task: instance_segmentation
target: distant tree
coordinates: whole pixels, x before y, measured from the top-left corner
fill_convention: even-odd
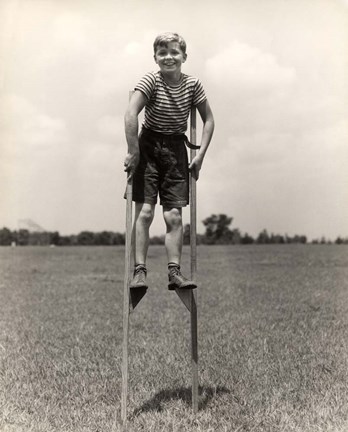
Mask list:
[[[205,235],[203,234],[201,234],[197,233],[196,240],[197,245],[204,244]]]
[[[341,245],[342,244],[348,244],[348,238],[341,238],[340,236],[335,240],[335,244]]]
[[[72,246],[76,246],[79,245],[78,240],[78,235],[72,235],[68,236],[70,237],[70,243]]]
[[[28,241],[28,245],[34,246],[38,246],[47,245],[48,243],[48,233],[44,232],[29,232]]]
[[[71,241],[71,236],[60,236],[58,244],[60,246],[70,246],[72,244]]]
[[[97,245],[112,245],[113,241],[113,237],[114,235],[112,232],[108,231],[101,231],[103,232],[98,232],[94,234],[94,244]]]
[[[87,231],[81,231],[77,236],[77,244],[80,245],[94,245],[95,236],[93,232]]]
[[[231,238],[230,243],[233,244],[241,244],[242,242],[242,236],[240,230],[238,228],[231,230]]]
[[[115,245],[124,245],[125,243],[125,234],[123,234],[116,232],[117,233],[113,233],[112,244]]]
[[[270,243],[270,238],[266,229],[263,229],[265,230],[261,231],[257,238],[256,242],[259,244],[266,244]]]
[[[272,233],[270,237],[269,242],[272,244],[284,244],[285,242],[285,240],[283,236],[282,235],[274,234]]]
[[[15,230],[15,237],[18,245],[23,246],[24,246],[28,245],[29,241],[30,232],[26,229],[21,229],[16,232]]]
[[[183,244],[185,245],[189,245],[190,243],[190,224],[185,224],[184,228],[183,237]]]
[[[164,245],[165,241],[165,237],[163,236],[155,236],[150,238],[150,244],[153,245]]]
[[[255,242],[254,238],[247,233],[246,233],[242,236],[241,241],[241,243],[244,244],[253,244]]]
[[[50,232],[49,235],[49,243],[56,246],[60,244],[60,235],[58,231],[54,231],[56,232]]]
[[[13,240],[13,236],[12,231],[5,227],[0,230],[0,245],[5,246],[10,246]]]
[[[216,215],[214,214],[202,221],[206,228],[205,237],[206,244],[227,243],[232,239],[232,233],[229,227],[233,219],[232,217],[228,217],[226,214],[222,214]]]
[[[295,243],[306,244],[307,242],[307,237],[304,235],[295,235]]]

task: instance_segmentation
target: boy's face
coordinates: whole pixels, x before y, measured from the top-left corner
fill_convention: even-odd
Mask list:
[[[154,57],[155,61],[159,66],[162,73],[167,74],[172,74],[176,72],[181,72],[181,65],[186,61],[187,55],[182,51],[178,42],[170,42],[165,46],[161,46],[157,47]]]

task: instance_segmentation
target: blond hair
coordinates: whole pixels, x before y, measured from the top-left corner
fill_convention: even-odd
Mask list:
[[[186,43],[182,36],[181,36],[177,33],[169,32],[165,32],[157,36],[155,40],[153,45],[154,51],[155,54],[156,52],[158,47],[167,47],[169,42],[178,42],[181,50],[185,55],[186,51]]]

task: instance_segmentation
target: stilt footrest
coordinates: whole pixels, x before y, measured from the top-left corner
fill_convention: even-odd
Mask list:
[[[130,291],[130,310],[133,311],[138,304],[145,295],[147,291],[147,287],[141,287],[139,288],[131,288]]]
[[[179,289],[179,288],[175,290],[177,294],[181,300],[188,310],[190,312],[192,312],[193,308],[192,305],[193,307],[194,300],[193,291],[194,290],[185,288]]]

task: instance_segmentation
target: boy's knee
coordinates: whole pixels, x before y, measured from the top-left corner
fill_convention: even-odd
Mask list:
[[[138,220],[144,225],[150,225],[152,221],[154,216],[154,212],[152,208],[150,207],[145,207],[145,206],[141,208],[141,209],[138,216]]]
[[[173,228],[177,228],[182,226],[182,215],[181,210],[180,210],[176,208],[173,208],[164,212],[164,217],[167,224],[169,226]]]

